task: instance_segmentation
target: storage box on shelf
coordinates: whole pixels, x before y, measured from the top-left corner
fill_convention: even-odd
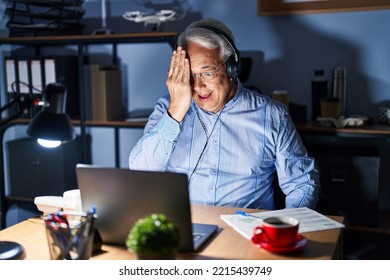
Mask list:
[[[84,0],[56,0],[52,1],[36,0],[23,1],[17,0],[2,0],[8,3],[4,13],[9,18],[6,26],[9,30],[9,37],[20,36],[32,36],[50,35],[81,34],[83,27],[81,20],[85,12],[82,6]]]

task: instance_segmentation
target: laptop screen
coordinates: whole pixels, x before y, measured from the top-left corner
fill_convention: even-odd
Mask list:
[[[194,251],[192,232],[191,212],[188,189],[188,178],[186,174],[162,172],[140,171],[125,169],[105,167],[100,167],[91,165],[79,164],[76,168],[77,181],[81,196],[83,210],[86,211],[95,205],[98,218],[96,220],[96,227],[100,234],[104,243],[124,245],[130,231],[137,220],[153,213],[162,213],[166,215],[169,220],[179,228],[181,240],[180,251]]]

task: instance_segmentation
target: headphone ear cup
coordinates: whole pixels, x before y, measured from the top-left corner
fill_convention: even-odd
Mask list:
[[[231,55],[226,63],[226,69],[228,77],[231,78],[235,79],[238,77],[239,71],[239,64],[236,60],[234,55]]]

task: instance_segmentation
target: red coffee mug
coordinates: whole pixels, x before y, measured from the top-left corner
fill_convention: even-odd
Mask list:
[[[299,226],[299,222],[296,218],[288,216],[278,216],[273,217],[268,217],[263,219],[263,223],[259,226],[255,227],[254,231],[254,235],[252,239],[257,244],[263,243],[267,243],[275,247],[287,247],[292,245],[296,240]]]

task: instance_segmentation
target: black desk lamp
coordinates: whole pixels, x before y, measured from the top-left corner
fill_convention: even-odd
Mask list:
[[[12,120],[23,114],[26,114],[31,107],[36,106],[43,106],[43,108],[33,119],[27,129],[27,134],[30,136],[38,139],[38,143],[46,147],[54,147],[75,139],[76,136],[74,128],[69,117],[65,112],[66,100],[66,89],[61,83],[51,83],[46,86],[43,93],[43,100],[39,102],[38,100],[32,100],[27,96],[22,96],[18,94],[7,104],[0,109],[0,113],[4,110],[9,108],[18,103],[19,109],[17,113],[0,122],[0,128]],[[0,241],[0,260],[5,259],[22,259],[25,253],[23,246],[15,242],[5,241]],[[0,214],[5,215],[5,213]]]
[[[76,136],[74,128],[70,119],[65,111],[66,101],[66,89],[61,83],[51,83],[46,86],[43,95],[43,108],[32,120],[27,129],[27,134],[32,137],[38,139],[38,143],[46,147],[56,147],[63,143],[65,143],[74,140]]]
[[[33,138],[37,138],[39,143],[46,147],[60,146],[58,145],[74,140],[76,136],[74,128],[72,123],[65,111],[66,101],[66,88],[60,83],[51,83],[47,85],[42,93],[42,102],[36,99],[32,99],[27,95],[21,95],[15,92],[16,94],[14,98],[7,104],[0,108],[0,114],[5,110],[10,108],[16,104],[18,105],[18,111],[14,114],[0,121],[0,128],[1,128],[11,121],[24,114],[28,113],[29,109],[34,106],[42,106],[43,108],[33,119],[27,129],[27,134]],[[43,145],[44,142],[47,142],[52,145]]]

